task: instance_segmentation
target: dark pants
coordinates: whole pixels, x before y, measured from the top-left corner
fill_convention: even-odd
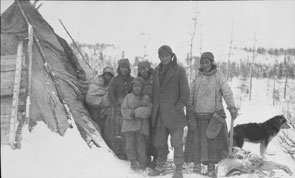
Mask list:
[[[146,154],[146,146],[145,141],[146,143],[145,135],[141,133],[137,132],[127,132],[126,134],[125,132],[126,144],[126,151],[128,159],[131,163],[138,161],[140,169],[141,168],[145,168],[146,166],[147,159]]]
[[[154,168],[156,166],[157,152],[156,148],[155,147],[153,142],[154,138],[154,131],[155,133],[154,128],[153,130],[151,126],[150,128],[150,137],[146,136],[146,148],[147,162],[147,166],[152,167],[150,168]],[[150,122],[150,126],[152,125]]]
[[[169,152],[168,147],[168,142],[167,144],[169,134],[170,134],[171,140],[171,145],[174,149],[174,163],[176,166],[176,168],[182,168],[184,162],[183,145],[183,141],[182,141],[184,130],[183,132],[183,128],[178,128],[171,130],[165,127],[162,121],[161,115],[159,114],[158,114],[156,127],[155,130],[154,144],[156,148],[157,152],[157,157],[156,166],[160,168],[163,167],[167,159],[167,156]]]
[[[126,142],[125,137],[121,132],[121,127],[123,118],[120,112],[116,112],[118,109],[119,108],[111,107],[108,114],[105,126],[104,137],[105,135],[105,140],[108,145],[117,156],[121,159],[127,159],[126,154]]]

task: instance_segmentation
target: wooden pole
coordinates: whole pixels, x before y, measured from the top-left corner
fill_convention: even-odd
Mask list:
[[[36,5],[39,0],[35,0],[33,4],[32,4],[35,8],[36,6]]]
[[[252,91],[252,79],[253,71],[253,67],[255,56],[255,54],[256,50],[255,50],[257,38],[256,40],[256,37],[258,29],[258,24],[257,22],[256,32],[255,30],[254,36],[253,49],[252,60],[250,70],[250,86],[249,101],[251,101]]]
[[[253,50],[252,61],[250,67],[250,80],[249,95],[249,101],[251,101],[252,91],[252,83],[253,71],[253,67],[255,56],[255,48],[256,36],[254,40]]]
[[[230,71],[229,67],[230,68],[230,66],[229,66],[231,53],[233,40],[233,30],[234,24],[232,21],[232,25],[231,29],[232,27],[231,32],[231,39],[229,49],[228,59],[227,66],[227,79],[229,79]]]
[[[33,33],[33,38],[35,41],[38,49],[41,55],[41,57],[44,63],[44,67],[46,71],[49,75],[52,80],[57,92],[57,95],[59,99],[63,104],[64,106],[67,105],[64,100],[64,98],[57,80],[54,78],[56,78],[54,72],[52,72],[49,66],[49,64],[45,56],[39,40],[39,39],[35,33]],[[18,1],[20,0],[16,0],[16,1],[21,12],[28,26],[31,25],[31,24],[27,16],[24,11],[20,2]],[[67,114],[68,118],[68,119],[72,119],[68,116],[71,115],[65,110]],[[32,25],[32,29],[34,30],[34,28]]]
[[[199,32],[200,30],[200,57],[202,53],[202,24],[200,24],[199,28],[200,28]]]
[[[289,59],[288,61],[286,57],[285,60],[285,66],[286,74],[284,75],[286,75],[285,79],[284,90],[284,99],[286,99],[286,90],[288,81],[289,71]]]
[[[28,92],[26,102],[26,115],[27,123],[29,126],[29,115],[31,100],[30,100],[32,84],[32,54],[33,38],[33,29],[31,25],[29,23],[28,28],[28,35],[29,39],[28,44]]]
[[[273,107],[275,104],[275,76],[273,76]]]
[[[21,76],[22,66],[23,48],[23,41],[20,41],[17,48],[16,71],[15,69],[15,72],[14,85],[12,103],[11,116],[10,123],[10,127],[9,142],[12,149],[15,149],[15,144],[16,128],[18,124],[18,111],[19,95]]]
[[[41,9],[40,8],[43,4],[42,3],[40,4],[36,7],[37,10]]]
[[[72,115],[71,111],[68,105],[64,99],[64,97],[57,79],[54,73],[51,69],[44,53],[41,45],[37,35],[34,32],[33,36],[37,47],[41,55],[41,57],[44,63],[44,67],[49,76],[53,82],[54,85],[57,93],[57,95],[62,104],[63,104],[66,114],[67,115],[69,120],[74,119]],[[102,137],[96,137],[95,133],[92,133],[85,129],[88,135],[87,136],[91,137],[96,146],[97,145],[99,148],[101,143],[99,139]],[[25,13],[19,0],[16,0],[16,1],[25,20],[28,26],[30,23],[30,22]],[[32,25],[33,29],[35,28]]]
[[[228,152],[229,150],[229,156],[232,156],[233,140],[233,133],[234,119],[231,118],[230,133],[229,148]]]
[[[189,68],[189,83],[193,82],[192,81],[192,69],[193,65],[192,67],[193,53],[193,44],[196,32],[197,20],[198,13],[197,8],[197,3],[196,6],[196,13],[194,19],[193,17],[194,25],[194,26],[192,34],[190,41],[190,50],[189,65],[190,65]]]
[[[93,68],[91,66],[86,59],[84,57],[82,53],[74,40],[66,28],[61,20],[59,18],[59,21],[63,27],[64,29],[71,39],[74,45],[78,51],[82,58],[89,67],[91,69]]]

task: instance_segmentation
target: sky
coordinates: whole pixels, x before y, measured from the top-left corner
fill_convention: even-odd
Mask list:
[[[195,2],[189,1],[165,1],[157,2],[147,1],[143,2],[129,1],[113,1],[109,2],[103,1],[41,1],[42,5],[39,11],[48,23],[54,28],[55,32],[64,38],[70,43],[71,41],[59,22],[60,18],[70,33],[76,41],[93,44],[98,43],[109,43],[117,45],[125,51],[126,57],[143,56],[146,45],[146,52],[151,60],[158,60],[157,55],[157,50],[162,44],[169,44],[180,59],[184,59],[190,50],[189,44],[193,28],[193,18],[197,15],[197,26],[193,46],[193,54],[198,55],[202,52],[207,51],[211,51],[215,54],[228,53],[232,35],[233,42],[232,46],[242,47],[246,46],[253,47],[254,43],[254,39],[256,39],[256,46],[283,48],[295,48],[295,1],[214,1],[216,2],[204,1]],[[1,0],[1,14],[13,1],[11,0]]]

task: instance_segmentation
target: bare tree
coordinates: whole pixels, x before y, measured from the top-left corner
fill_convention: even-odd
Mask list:
[[[193,65],[192,66],[193,61],[192,63],[193,59],[193,46],[196,32],[197,28],[198,13],[199,13],[197,9],[197,3],[196,1],[195,16],[192,20],[193,20],[193,30],[191,34],[190,41],[190,47],[189,62],[189,81],[191,84],[192,78],[192,71]]]
[[[275,80],[275,76],[273,76],[273,105],[275,105],[275,97],[276,93]]]
[[[279,136],[279,142],[282,149],[285,153],[287,153],[295,162],[295,95],[291,95],[289,99],[286,100],[286,103],[284,109],[283,107],[284,116],[287,118],[290,129],[287,129],[280,132],[282,132]],[[295,90],[295,86],[293,86],[292,89]]]
[[[230,43],[228,56],[227,67],[227,79],[229,79],[230,74],[230,70],[229,67],[230,69],[229,63],[230,65],[230,59],[232,47],[233,39],[233,32],[234,24],[232,21],[231,34],[231,38]]]
[[[285,60],[284,58],[285,62],[284,60],[285,64],[285,69],[286,75],[285,73],[286,76],[285,77],[284,92],[284,99],[286,99],[286,90],[288,81],[289,73],[289,69],[290,71],[289,67],[290,55],[288,55],[288,59],[285,54]]]
[[[202,32],[201,27],[202,29],[202,24],[200,24],[200,57],[202,53]]]
[[[256,51],[255,47],[256,49],[257,36],[257,32],[258,28],[257,27],[254,34],[253,50],[252,59],[252,61],[250,67],[250,80],[249,95],[249,99],[251,102],[252,88],[252,80],[253,70],[253,66],[255,58]],[[258,23],[257,26],[258,27]]]
[[[143,47],[144,49],[143,59],[146,60],[147,56],[147,48],[150,41],[150,39],[151,39],[149,34],[143,32],[143,33],[140,34],[141,36],[146,37],[148,38],[144,41]]]

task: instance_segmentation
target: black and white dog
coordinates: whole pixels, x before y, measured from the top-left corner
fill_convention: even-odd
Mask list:
[[[265,152],[269,143],[272,139],[274,137],[279,133],[280,129],[289,129],[290,127],[287,122],[286,118],[282,115],[278,115],[262,123],[250,123],[238,125],[234,127],[233,143],[233,147],[234,146],[242,148],[244,144],[245,140],[246,141],[254,143],[260,143],[260,155],[261,155],[263,159],[265,155]]]

